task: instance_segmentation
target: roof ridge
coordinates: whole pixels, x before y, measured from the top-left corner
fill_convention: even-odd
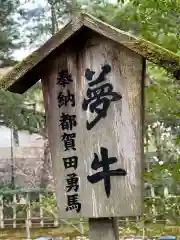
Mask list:
[[[13,91],[22,93],[34,84],[39,78],[37,71],[34,70],[35,67],[46,58],[80,29],[84,26],[99,34],[116,42],[131,50],[140,55],[144,58],[150,61],[163,67],[167,70],[171,72],[177,79],[180,79],[180,56],[175,53],[168,50],[158,45],[146,40],[119,29],[109,24],[104,22],[97,18],[83,11],[75,18],[69,22],[59,31],[46,42],[38,49],[32,53],[22,61],[16,65],[14,67],[11,71],[4,75],[0,80],[0,87]],[[20,80],[23,82],[26,75],[33,72],[33,79],[26,81],[23,86],[20,91],[21,85]],[[14,84],[16,86],[14,89]]]

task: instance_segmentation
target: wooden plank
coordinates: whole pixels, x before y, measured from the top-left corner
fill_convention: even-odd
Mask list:
[[[73,49],[66,53],[67,59],[67,67],[69,72],[72,76],[73,80],[65,89],[57,84],[57,74],[66,67],[64,61],[62,67],[62,56],[58,57],[54,62],[49,63],[48,70],[45,74],[46,76],[43,81],[44,87],[48,92],[46,96],[48,104],[47,113],[50,145],[57,195],[57,199],[59,214],[61,218],[85,217],[92,218],[122,216],[132,216],[141,215],[142,201],[142,115],[143,108],[142,91],[143,61],[141,57],[125,48],[103,37],[95,35],[82,50]],[[111,102],[107,112],[107,116],[101,119],[89,132],[86,127],[86,121],[92,121],[97,115],[82,110],[82,104],[87,92],[88,85],[85,76],[85,71],[88,67],[95,72],[96,77],[100,74],[102,65],[110,64],[111,70],[106,77],[105,83],[112,84],[114,92],[122,95],[122,100]],[[105,191],[104,180],[92,185],[86,177],[98,172],[90,168],[96,153],[100,161],[101,159],[102,147],[107,149],[108,153],[108,157],[115,157],[118,161],[109,167],[114,170],[120,168],[127,170],[127,176],[115,176],[111,177],[111,189],[109,197]],[[81,205],[81,210],[78,214],[75,209],[71,211],[66,211],[68,194],[66,193],[67,183],[67,174],[75,173],[79,178],[79,182],[78,201]],[[77,125],[73,127],[73,131],[63,131],[60,125],[60,119],[63,113],[76,116]],[[57,97],[60,92],[67,97],[67,88],[71,94],[75,94],[75,100],[76,104],[73,108],[70,101],[66,106],[58,107]],[[64,133],[76,133],[75,141],[76,145],[74,150],[65,151],[64,141],[61,140]],[[74,169],[72,168],[66,169],[62,158],[68,158],[73,156],[78,157],[78,167]],[[72,194],[76,194],[75,190]]]

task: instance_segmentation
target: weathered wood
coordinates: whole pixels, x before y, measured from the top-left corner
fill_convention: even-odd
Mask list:
[[[116,222],[116,224],[114,224],[114,219],[112,218],[99,218],[95,219],[89,219],[89,239],[92,240],[119,240],[119,234],[117,235],[118,230],[118,226]]]
[[[142,94],[143,58],[108,39],[96,35],[80,50],[72,49],[66,52],[67,60],[60,56],[54,62],[50,62],[42,82],[47,91],[46,98],[48,103],[47,114],[50,146],[53,165],[53,170],[55,179],[59,214],[60,218],[73,217],[95,217],[132,216],[141,215],[142,201],[142,143],[142,113],[143,109]],[[102,118],[98,123],[91,131],[87,131],[86,126],[86,120],[90,121],[96,116],[89,112],[82,111],[82,103],[84,98],[87,98],[86,93],[88,85],[84,76],[86,67],[96,72],[96,76],[100,73],[101,68],[104,64],[108,64],[112,67],[112,71],[108,74],[106,83],[111,83],[114,91],[122,95],[122,101],[112,102],[108,110],[106,118]],[[112,169],[121,168],[127,170],[127,176],[123,177],[115,176],[111,177],[111,194],[108,199],[105,193],[103,180],[95,185],[87,181],[87,176],[96,172],[90,168],[96,152],[101,160],[100,147],[104,147],[108,149],[109,157],[116,157],[118,161],[112,167]],[[72,173],[72,169],[65,170],[62,158],[66,158],[74,155],[78,156],[79,162],[78,168],[74,171],[79,177],[80,184],[79,191],[79,200],[81,204],[81,210],[79,214],[74,211],[66,211],[67,202],[66,187],[66,174]],[[64,147],[62,139],[63,132],[60,126],[59,120],[62,113],[75,114],[77,118],[77,126],[73,128],[73,132],[76,133],[76,151],[64,151]],[[71,106],[58,108],[57,99],[58,94],[61,90],[65,96],[68,90],[75,95],[76,105],[73,109]],[[57,73],[65,68],[66,66],[72,75],[73,81],[67,88],[57,86]]]
[[[43,212],[42,200],[42,196],[43,195],[39,194],[39,198],[40,208],[40,224],[42,228],[44,226],[43,215],[44,215]]]
[[[31,240],[31,236],[30,229],[29,221],[27,218],[25,223],[26,227],[26,240]]]
[[[172,73],[173,73],[176,78],[179,79],[180,71],[180,57],[176,54],[148,41],[138,38],[126,32],[120,30],[108,24],[107,24],[92,16],[87,14],[81,14],[79,18],[78,16],[74,21],[69,23],[37,50],[35,51],[24,60],[18,64],[8,73],[0,79],[0,87],[7,89],[13,92],[22,93],[24,92],[39,80],[42,76],[45,68],[44,66],[45,62],[44,61],[62,45],[70,39],[69,45],[74,45],[74,43],[79,41],[75,39],[71,36],[79,34],[79,39],[81,39],[81,34],[86,27],[122,45],[144,57],[146,59],[150,61],[163,67]]]
[[[158,45],[148,41],[147,40],[136,37],[127,32],[125,32],[110,25],[100,20],[95,17],[88,14],[87,13],[84,19],[84,25],[89,27],[91,29],[114,41],[121,44],[131,50],[142,56],[146,59],[166,69],[166,70],[178,75],[176,79],[179,79],[180,69],[180,57],[176,54]]]
[[[115,239],[119,240],[119,225],[118,218],[117,217],[113,217],[112,220],[113,227],[112,225],[115,237]]]

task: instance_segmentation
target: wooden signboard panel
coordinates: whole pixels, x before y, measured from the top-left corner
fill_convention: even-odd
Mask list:
[[[79,51],[69,51],[64,55],[57,56],[56,60],[51,62],[43,80],[47,100],[46,104],[47,108],[49,137],[55,181],[59,214],[60,218],[67,218],[84,217],[91,218],[125,216],[134,216],[141,215],[142,199],[142,95],[142,75],[143,69],[141,57],[129,50],[114,42],[103,37],[93,37],[95,38]]]

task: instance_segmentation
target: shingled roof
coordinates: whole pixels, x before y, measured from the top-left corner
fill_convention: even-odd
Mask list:
[[[19,63],[10,71],[0,79],[0,88],[6,89],[13,92],[22,93],[24,92],[34,84],[41,78],[41,74],[38,70],[41,63],[51,54],[58,48],[62,45],[76,33],[79,34],[81,29],[88,28],[126,47],[140,55],[146,59],[165,68],[175,76],[180,76],[180,57],[174,53],[163,48],[146,40],[141,39],[134,36],[128,33],[118,29],[88,14],[83,13],[73,21],[70,22],[55,35],[50,38],[47,42],[38,49],[31,54],[21,62]]]

